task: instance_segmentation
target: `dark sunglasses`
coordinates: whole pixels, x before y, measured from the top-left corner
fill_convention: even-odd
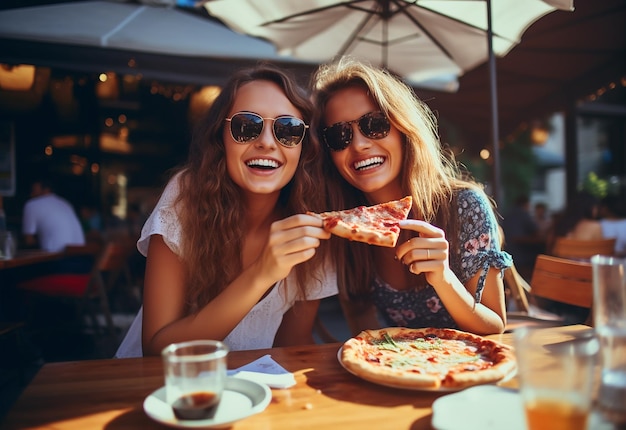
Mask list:
[[[237,143],[244,144],[256,140],[262,133],[264,126],[265,120],[273,121],[272,128],[274,137],[278,143],[286,147],[294,147],[301,143],[305,135],[306,130],[309,126],[302,120],[292,116],[286,115],[275,118],[264,118],[257,114],[252,112],[240,112],[233,114],[231,118],[224,119],[230,123],[230,132],[232,137]]]
[[[383,112],[370,112],[355,120],[344,122],[339,122],[323,129],[322,134],[324,141],[329,148],[334,151],[341,151],[347,148],[352,141],[353,137],[352,124],[356,122],[360,131],[365,137],[372,139],[381,139],[387,136],[389,133],[391,125],[389,120]]]

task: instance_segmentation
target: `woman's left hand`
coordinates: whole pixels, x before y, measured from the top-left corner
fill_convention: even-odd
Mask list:
[[[449,263],[449,244],[445,237],[444,231],[424,221],[410,219],[401,221],[399,225],[402,229],[416,231],[419,235],[414,237],[396,247],[396,257],[404,264],[408,266],[410,272],[417,274],[424,273],[429,284],[435,286],[439,284],[445,280],[446,276],[450,274]]]

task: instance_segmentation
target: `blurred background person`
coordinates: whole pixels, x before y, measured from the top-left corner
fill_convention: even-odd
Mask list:
[[[22,220],[22,230],[24,242],[27,247],[37,247],[43,250],[53,252],[61,251],[68,245],[85,245],[85,236],[81,223],[72,205],[65,199],[55,194],[49,179],[38,179],[32,183],[30,199],[25,203]]]
[[[615,249],[615,255],[622,257],[626,256],[626,196],[624,192],[617,194],[610,194],[602,200],[600,212],[601,214],[600,227],[604,238],[616,238]]]
[[[517,269],[523,277],[529,279],[537,254],[543,251],[545,246],[545,239],[542,239],[539,233],[539,228],[533,216],[530,211],[530,203],[528,195],[522,195],[516,198],[514,205],[505,212],[503,216],[502,227],[505,239],[504,248],[508,253],[512,255]]]
[[[95,203],[90,201],[85,201],[80,207],[79,212],[80,220],[85,236],[86,241],[91,242],[103,242],[103,221],[99,211]]]
[[[537,202],[534,206],[534,213],[533,211],[534,221],[538,230],[537,234],[542,238],[546,238],[552,226],[552,218],[547,209],[546,203],[542,202]]]
[[[600,207],[600,203],[598,199],[587,191],[580,191],[571,202],[569,202],[564,210],[555,216],[553,227],[548,237],[547,251],[551,252],[557,238],[561,237],[580,240],[589,240],[604,239],[602,228],[598,219]]]

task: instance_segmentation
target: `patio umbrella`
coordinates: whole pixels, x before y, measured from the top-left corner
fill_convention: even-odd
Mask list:
[[[340,55],[348,54],[386,68],[402,77],[412,86],[420,86],[425,82],[452,80],[488,60],[492,65],[490,71],[491,77],[494,169],[493,190],[496,201],[500,202],[497,114],[497,96],[495,92],[495,55],[504,56],[518,43],[523,32],[536,20],[557,9],[573,10],[573,0],[354,0],[350,1],[324,0],[295,1],[287,0],[210,0],[202,3],[208,12],[221,20],[235,31],[259,37],[275,44],[280,54],[314,62],[326,62]]]
[[[116,0],[91,0],[87,1],[72,1],[0,10],[0,61],[10,64],[32,64],[99,71],[112,70],[122,73],[141,73],[147,77],[169,80],[221,84],[233,70],[243,64],[252,64],[261,58],[296,65],[303,62],[276,55],[275,47],[269,42],[234,32],[216,20],[206,18],[207,12],[199,14],[180,8],[156,4]]]
[[[186,11],[170,7],[138,3],[122,0],[91,0],[89,1],[69,1],[60,3],[18,8],[0,11],[0,37],[33,41],[38,41],[154,53],[198,57],[257,58],[261,55],[268,58],[279,59],[275,53],[275,49],[271,44],[251,37],[233,33],[219,23],[208,21],[200,16],[196,16]]]

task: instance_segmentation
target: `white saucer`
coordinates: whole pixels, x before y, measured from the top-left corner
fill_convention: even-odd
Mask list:
[[[483,385],[469,388],[459,392],[441,397],[434,401],[432,408],[433,412],[432,425],[435,429],[442,430],[493,429],[526,430],[526,422],[522,402],[518,391],[492,385]]]
[[[165,387],[160,388],[152,393],[144,400],[143,407],[145,412],[151,419],[171,427],[182,428],[214,428],[227,427],[235,422],[263,411],[271,401],[272,393],[268,386],[249,380],[231,377],[227,377],[225,390],[213,418],[204,420],[180,420],[176,418],[170,405],[166,402]]]

